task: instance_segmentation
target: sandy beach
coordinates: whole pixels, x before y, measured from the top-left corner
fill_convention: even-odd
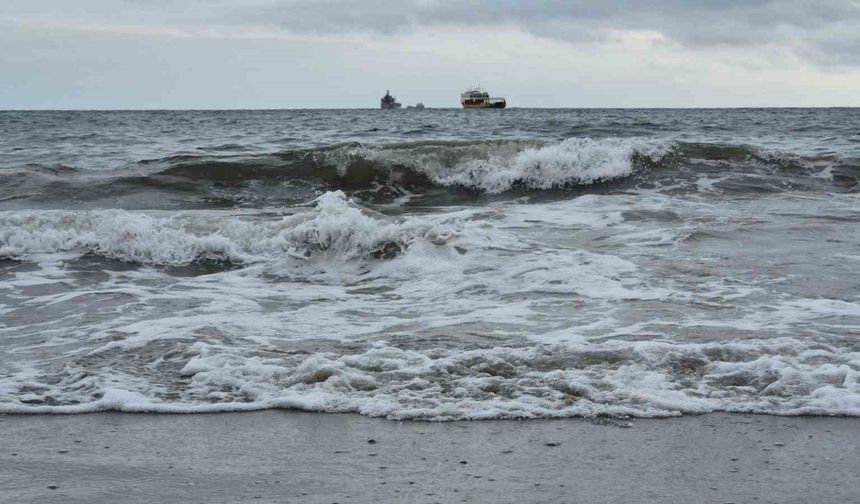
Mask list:
[[[727,503],[844,503],[860,501],[860,420],[853,418],[793,417],[720,414],[603,424],[585,420],[491,421],[437,423],[425,422],[397,422],[354,415],[317,414],[288,411],[263,411],[250,413],[185,415],[103,413],[71,416],[9,415],[0,417],[0,501],[5,503],[296,502],[318,503],[377,502],[444,503],[450,502]]]

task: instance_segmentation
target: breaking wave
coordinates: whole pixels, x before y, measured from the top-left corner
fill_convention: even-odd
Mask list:
[[[358,257],[388,258],[400,252],[415,240],[422,239],[441,244],[455,231],[451,228],[414,219],[407,221],[392,219],[369,211],[348,200],[342,191],[327,192],[315,200],[313,208],[274,221],[244,220],[240,218],[214,219],[192,214],[162,217],[119,210],[13,212],[0,213],[0,258],[25,259],[34,255],[73,251],[134,263],[173,266],[187,265],[194,262],[211,261],[243,264],[283,257],[306,258],[321,254],[347,259]]]
[[[860,162],[855,159],[844,159],[834,155],[812,157],[742,145],[671,142],[646,138],[582,138],[551,142],[534,140],[476,141],[469,142],[429,141],[370,146],[354,143],[270,154],[218,156],[179,155],[144,161],[103,176],[64,166],[30,165],[21,170],[0,170],[0,188],[7,186],[12,194],[7,200],[28,199],[55,201],[104,201],[113,207],[118,197],[134,208],[147,208],[147,199],[176,200],[179,208],[247,206],[254,207],[301,203],[324,191],[341,190],[366,200],[389,201],[408,195],[448,194],[465,203],[475,196],[554,190],[594,191],[654,184],[676,187],[679,182],[692,191],[700,190],[693,181],[704,175],[723,178],[726,190],[741,192],[771,192],[795,189],[857,190],[860,177]],[[145,199],[147,190],[160,193]]]
[[[814,157],[745,145],[669,142],[655,139],[610,137],[597,139],[585,138],[568,138],[559,142],[525,141],[441,142],[418,142],[375,146],[348,144],[310,150],[300,150],[246,158],[212,158],[192,156],[178,156],[141,163],[160,169],[146,177],[129,179],[152,185],[173,184],[182,181],[230,186],[242,185],[253,181],[276,182],[293,181],[345,190],[376,189],[395,186],[411,190],[433,187],[462,188],[472,191],[497,194],[516,189],[541,190],[590,185],[628,178],[638,173],[651,173],[655,170],[665,169],[675,174],[689,164],[701,169],[700,163],[715,163],[730,175],[734,169],[741,175],[755,173],[791,174],[836,177],[855,184],[860,173],[860,160],[828,155]]]
[[[662,142],[639,139],[607,138],[597,140],[589,138],[570,138],[559,143],[538,145],[525,143],[450,145],[441,150],[431,145],[408,146],[399,148],[360,148],[344,151],[326,151],[321,158],[335,162],[341,175],[348,176],[357,159],[377,162],[385,166],[406,166],[439,186],[460,187],[491,193],[500,193],[518,187],[530,189],[546,189],[577,185],[586,185],[630,176],[635,170],[658,162],[670,152],[672,145]]]
[[[355,353],[317,353],[287,362],[278,358],[242,357],[197,343],[178,356],[180,363],[164,362],[183,383],[178,396],[161,394],[158,383],[134,390],[120,389],[107,384],[79,386],[80,373],[69,372],[73,379],[64,386],[43,388],[44,398],[28,394],[24,404],[11,395],[0,406],[0,412],[31,413],[72,413],[109,410],[136,412],[212,412],[282,408],[326,412],[352,412],[395,419],[440,420],[616,416],[662,417],[720,411],[788,415],[860,415],[860,352],[849,348],[788,338],[697,344],[681,344],[657,341],[499,347],[461,351],[440,349],[421,351],[396,348],[379,342]],[[50,398],[60,392],[69,402],[57,404]]]
[[[539,190],[577,185],[587,185],[630,176],[638,169],[656,164],[672,150],[672,144],[653,140],[616,138],[595,139],[587,138],[572,138],[556,143],[532,141],[476,142],[422,142],[375,146],[348,144],[313,150],[284,152],[279,154],[236,159],[202,158],[191,156],[176,156],[143,164],[165,168],[142,179],[136,178],[139,183],[171,184],[181,179],[200,182],[205,181],[228,186],[242,184],[252,181],[302,181],[338,189],[369,189],[395,186],[411,190],[430,187],[459,187],[479,192],[500,193],[516,188]]]

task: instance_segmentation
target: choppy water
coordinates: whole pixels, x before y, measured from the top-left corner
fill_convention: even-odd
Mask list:
[[[102,410],[198,412],[274,408],[357,412],[394,418],[435,419],[609,415],[659,416],[716,411],[860,416],[860,110],[508,110],[128,112],[0,112],[0,412],[77,412]]]

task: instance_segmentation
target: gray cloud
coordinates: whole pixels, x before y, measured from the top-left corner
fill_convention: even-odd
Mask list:
[[[335,32],[372,32],[386,34],[450,25],[467,26],[517,26],[535,35],[573,42],[599,42],[608,40],[611,33],[621,30],[659,32],[670,41],[691,49],[718,47],[778,46],[821,64],[860,64],[860,2],[852,0],[655,0],[647,2],[628,0],[613,1],[592,0],[289,0],[280,2],[255,2],[230,8],[224,19],[273,26],[296,32],[330,33]]]
[[[369,33],[391,35],[450,26],[467,27],[516,27],[534,35],[574,43],[608,43],[620,31],[653,31],[661,34],[667,42],[692,50],[719,48],[749,48],[768,47],[790,52],[803,59],[825,66],[837,65],[860,66],[860,0],[463,0],[123,0],[45,1],[5,0],[0,7],[0,18],[26,17],[71,19],[83,24],[126,26],[144,25],[176,29],[261,29],[308,34]]]

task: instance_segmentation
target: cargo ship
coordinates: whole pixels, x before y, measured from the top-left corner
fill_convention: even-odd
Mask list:
[[[461,94],[460,101],[463,108],[506,108],[506,102],[505,98],[499,97],[491,97],[487,91],[477,86],[468,89]]]
[[[390,94],[390,90],[387,90],[385,95],[380,101],[380,105],[381,109],[401,109],[401,103],[397,102],[395,97]]]

